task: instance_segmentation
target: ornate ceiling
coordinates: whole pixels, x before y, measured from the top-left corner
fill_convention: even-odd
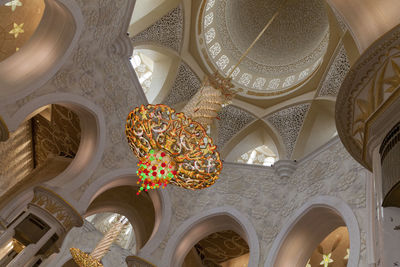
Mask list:
[[[257,42],[240,66],[233,74],[233,80],[237,87],[241,87],[240,94],[247,96],[251,96],[253,92],[267,96],[287,92],[295,86],[308,78],[319,65],[328,45],[329,37],[329,25],[324,3],[320,1],[287,1],[280,13],[268,29]],[[198,24],[198,40],[202,55],[211,69],[215,68],[227,75],[240,58],[277,10],[279,9],[281,1],[237,1],[209,0],[204,2],[200,10]]]
[[[244,153],[264,145],[276,153],[277,159],[300,159],[328,141],[335,135],[334,109],[335,99],[341,84],[350,67],[351,60],[358,55],[354,51],[355,44],[347,31],[344,23],[323,1],[288,1],[278,16],[234,74],[234,83],[239,87],[239,94],[232,100],[232,104],[224,107],[219,113],[211,128],[211,134],[222,152],[223,158],[237,159]],[[136,34],[130,32],[130,38],[134,47],[148,49],[167,54],[179,62],[166,80],[171,84],[163,87],[165,97],[156,99],[158,103],[165,103],[180,110],[189,99],[198,91],[205,76],[216,70],[225,75],[236,62],[278,7],[279,1],[249,1],[201,0],[180,2],[171,0],[164,3],[170,3],[170,7],[157,19],[147,25],[134,24],[144,30]],[[259,141],[250,141],[246,137],[257,130],[262,136]],[[241,151],[237,156],[229,154]]]

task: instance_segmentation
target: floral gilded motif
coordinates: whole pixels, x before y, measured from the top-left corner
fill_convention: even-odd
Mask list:
[[[208,187],[215,183],[222,168],[222,163],[211,138],[207,135],[206,130],[198,123],[187,117],[182,113],[176,113],[171,107],[161,105],[150,105],[138,107],[131,112],[128,116],[126,126],[126,133],[130,147],[136,156],[142,160],[152,151],[161,151],[175,163],[176,173],[169,179],[169,183],[188,189],[200,189]]]

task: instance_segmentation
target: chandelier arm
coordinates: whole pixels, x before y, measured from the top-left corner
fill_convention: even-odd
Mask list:
[[[259,40],[266,30],[267,30],[274,20],[279,14],[282,9],[288,1],[289,0],[284,0],[281,4],[278,9],[271,18],[262,30],[251,44],[243,54],[240,58],[238,62],[232,69],[229,73],[227,77],[227,79],[231,78],[231,77],[233,73],[238,67],[244,59],[248,54],[258,40]]]

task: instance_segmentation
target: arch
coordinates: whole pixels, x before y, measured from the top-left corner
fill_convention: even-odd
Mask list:
[[[132,14],[130,20],[128,31],[130,36],[134,36],[149,27],[178,5],[180,1],[178,0],[158,0],[153,3],[143,0],[137,0]],[[143,13],[139,15],[140,11]]]
[[[293,152],[293,159],[300,159],[316,150],[319,147],[323,145],[333,138],[332,137],[336,131],[335,116],[335,101],[326,99],[315,99],[311,104],[310,108],[305,117],[304,122],[298,135],[295,148]]]
[[[153,66],[152,71],[152,81],[149,90],[145,94],[147,99],[149,103],[154,104],[161,103],[166,97],[170,91],[175,81],[178,70],[179,65],[181,60],[179,56],[176,52],[169,48],[152,44],[142,43],[135,46],[134,49],[134,53],[137,52],[146,56],[151,62]],[[135,69],[136,75],[139,76]]]
[[[305,266],[313,251],[324,238],[338,226],[347,226],[349,234],[350,244],[350,256],[347,266],[352,267],[358,266],[361,245],[360,232],[357,220],[351,208],[342,200],[338,198],[329,196],[318,196],[309,200],[300,208],[293,215],[284,225],[273,243],[264,266],[265,267],[276,266],[274,267],[285,266]]]
[[[162,267],[177,266],[181,266],[185,257],[189,251],[198,241],[212,233],[225,230],[232,230],[239,234],[242,238],[246,240],[249,246],[250,252],[248,267],[258,266],[258,264],[260,255],[258,238],[255,230],[248,218],[233,207],[229,206],[224,206],[205,211],[193,216],[182,223],[174,233],[167,243],[160,265]]]
[[[151,254],[160,244],[164,239],[168,231],[172,215],[172,207],[167,189],[163,189],[161,190],[151,190],[148,192],[153,204],[155,212],[155,222],[153,231],[149,239],[138,252],[139,257],[149,258]],[[135,186],[137,185],[136,168],[128,168],[126,169],[120,169],[109,172],[98,179],[88,187],[79,202],[80,211],[84,213],[94,199],[102,193],[113,188],[125,185]]]
[[[28,42],[16,53],[1,62],[0,63],[0,102],[10,103],[27,95],[47,82],[60,68],[69,57],[77,43],[83,28],[84,22],[80,8],[73,0],[45,0],[45,10],[41,21],[36,31]]]
[[[228,162],[235,162],[237,157],[261,145],[265,145],[273,151],[279,160],[280,156],[284,154],[284,150],[279,140],[279,135],[276,135],[270,127],[264,121],[260,120],[256,120],[233,136],[223,148],[222,153],[225,157]]]
[[[90,101],[81,96],[69,93],[52,93],[34,99],[23,106],[11,117],[6,120],[9,127],[10,131],[15,131],[23,121],[31,118],[35,115],[42,111],[43,107],[52,104],[58,104],[67,107],[79,116],[81,129],[81,138],[79,148],[75,158],[69,166],[60,174],[51,180],[47,182],[48,186],[56,188],[61,184],[64,184],[60,191],[66,191],[70,188],[75,188],[85,181],[91,174],[100,161],[105,147],[105,120],[102,110]]]

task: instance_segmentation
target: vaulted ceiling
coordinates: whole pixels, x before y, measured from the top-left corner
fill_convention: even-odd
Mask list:
[[[225,106],[221,111],[211,127],[211,133],[224,159],[235,160],[242,154],[264,145],[274,152],[277,159],[300,159],[335,136],[334,109],[336,96],[340,86],[351,64],[358,55],[356,46],[340,16],[322,1],[314,5],[308,1],[298,1],[288,0],[275,20],[240,66],[233,80],[237,94],[230,105]],[[261,30],[279,6],[280,1],[236,1],[230,2],[219,0],[174,1],[170,0],[158,1],[156,5],[146,7],[145,1],[138,0],[136,5],[146,11],[146,15],[139,17],[134,12],[129,29],[130,38],[135,50],[146,49],[168,56],[174,64],[162,64],[162,60],[153,56],[155,70],[157,65],[164,73],[163,82],[149,100],[153,103],[165,103],[180,111],[186,102],[198,91],[204,78],[215,71],[225,75],[237,62],[240,56]],[[152,82],[160,80],[159,76],[153,75]],[[259,138],[245,138],[256,134]]]

